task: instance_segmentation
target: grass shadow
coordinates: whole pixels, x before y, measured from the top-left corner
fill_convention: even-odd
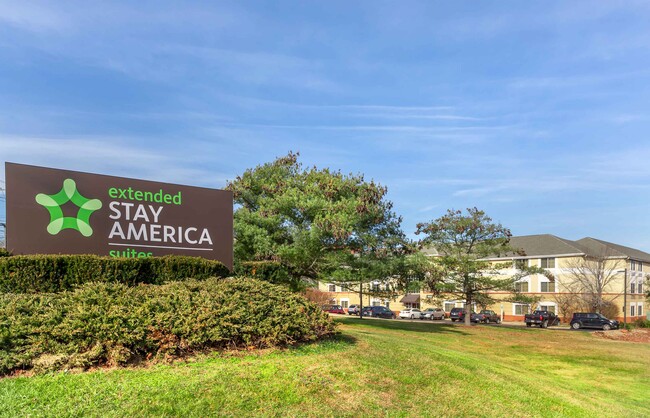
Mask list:
[[[423,322],[421,323],[409,321],[388,320],[371,318],[367,318],[361,319],[357,317],[335,317],[334,321],[341,324],[350,325],[359,325],[372,328],[399,331],[404,331],[435,334],[436,333],[449,333],[467,335],[469,334],[464,331],[462,326],[453,325],[448,323]]]
[[[338,351],[350,348],[356,345],[358,341],[356,337],[343,333],[339,333],[325,337],[313,342],[306,342],[287,347],[283,350],[294,355],[307,355],[325,353],[331,351]]]

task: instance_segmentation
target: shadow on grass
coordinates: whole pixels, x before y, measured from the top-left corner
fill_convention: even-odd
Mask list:
[[[358,341],[356,337],[342,333],[338,333],[321,339],[317,341],[301,343],[293,346],[287,347],[286,350],[293,355],[301,355],[325,353],[331,351],[338,351],[346,349],[356,345]]]
[[[370,318],[361,319],[357,317],[335,317],[334,321],[341,324],[353,326],[359,325],[365,327],[399,331],[417,332],[426,333],[450,333],[468,335],[468,333],[464,331],[462,326],[443,323],[421,322],[423,323],[408,321],[390,320]]]

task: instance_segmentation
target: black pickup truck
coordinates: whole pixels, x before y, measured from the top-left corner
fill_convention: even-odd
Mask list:
[[[548,326],[559,325],[561,320],[552,312],[537,310],[532,313],[525,315],[525,322],[527,327],[531,327],[533,325],[537,325],[543,328],[547,328]]]

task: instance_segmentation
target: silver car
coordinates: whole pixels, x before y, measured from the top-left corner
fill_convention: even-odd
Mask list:
[[[355,304],[348,306],[348,314],[351,315],[359,315],[360,310],[360,306],[356,304]]]
[[[427,308],[427,309],[421,312],[421,319],[438,320],[444,320],[445,318],[445,313],[443,309],[439,308]]]

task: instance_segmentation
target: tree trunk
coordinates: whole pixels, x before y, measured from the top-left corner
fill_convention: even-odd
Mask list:
[[[360,281],[359,294],[359,318],[362,319],[363,319],[363,290],[362,285],[363,287],[363,283],[364,282]]]
[[[467,297],[466,299],[465,312],[464,324],[467,325],[471,325],[471,317],[472,305],[472,301],[471,297]]]

